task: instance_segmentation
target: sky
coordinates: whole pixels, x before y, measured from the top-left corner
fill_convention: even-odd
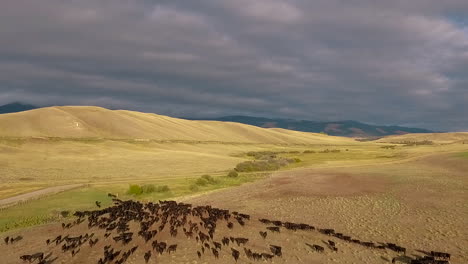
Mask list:
[[[16,101],[40,105],[95,105],[115,109],[127,109],[181,117],[203,118],[230,115],[245,115],[325,121],[354,120],[375,124],[406,125],[444,131],[468,131],[468,1],[463,0],[238,0],[29,0],[0,0],[0,105]]]

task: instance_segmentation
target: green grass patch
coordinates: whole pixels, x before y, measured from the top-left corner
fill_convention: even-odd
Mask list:
[[[5,209],[0,209],[0,232],[4,232],[9,230],[53,222],[62,220],[64,216],[67,217],[77,210],[96,209],[95,201],[101,201],[103,207],[111,205],[111,199],[107,196],[107,192],[94,189],[95,188],[84,188],[82,189],[72,190],[36,200],[30,201],[23,204],[19,204]],[[68,215],[63,211],[69,211]]]
[[[155,193],[162,193],[169,192],[170,190],[169,186],[165,185],[159,186],[157,186],[153,184],[142,184],[144,185],[131,184],[128,189],[127,194],[132,195],[138,195]]]
[[[468,152],[461,152],[463,153],[458,153],[457,156],[463,158],[468,158]]]

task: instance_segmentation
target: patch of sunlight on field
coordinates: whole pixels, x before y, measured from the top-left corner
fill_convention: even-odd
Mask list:
[[[61,220],[60,211],[72,211],[79,209],[90,209],[95,207],[94,202],[97,200],[102,201],[102,205],[107,207],[112,201],[107,197],[107,193],[93,188],[84,188],[82,189],[78,189],[31,201],[8,208],[0,210],[0,232],[12,229],[24,227]]]
[[[177,197],[196,195],[219,189],[236,186],[262,178],[266,177],[266,173],[248,173],[243,174],[236,178],[231,178],[224,176],[214,177],[215,183],[197,187],[196,189],[191,188],[196,182],[196,178],[186,178],[162,179],[151,181],[146,181],[138,184],[153,184],[157,186],[167,185],[169,189],[167,192],[132,195],[127,194],[129,183],[123,184],[98,184],[90,188],[83,188],[69,191],[30,201],[11,207],[0,210],[0,232],[41,224],[58,221],[62,219],[60,215],[60,211],[69,211],[72,213],[77,210],[84,210],[96,208],[95,201],[101,201],[103,207],[110,205],[111,201],[107,194],[110,193],[118,195],[119,199],[126,200],[131,199],[145,201],[156,201],[160,200],[173,199]]]

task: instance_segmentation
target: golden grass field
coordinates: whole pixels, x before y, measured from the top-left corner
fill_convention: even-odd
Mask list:
[[[265,129],[241,124],[210,121],[191,121],[150,114],[125,111],[115,111],[94,107],[53,107],[0,116],[0,200],[48,187],[79,183],[85,187],[43,197],[5,208],[0,210],[0,231],[3,236],[20,233],[29,238],[10,248],[7,263],[17,263],[17,256],[26,250],[39,250],[42,246],[34,239],[45,240],[49,232],[60,230],[57,221],[70,221],[60,216],[60,211],[96,208],[93,201],[100,200],[105,207],[111,203],[108,192],[118,194],[120,198],[153,201],[161,199],[173,199],[198,204],[207,204],[251,214],[255,218],[264,217],[286,221],[297,221],[336,229],[371,241],[393,241],[406,245],[415,255],[422,248],[449,252],[453,254],[452,263],[468,263],[468,235],[466,227],[468,216],[468,133],[415,134],[389,137],[375,141],[359,142],[352,139],[277,129]],[[304,241],[320,241],[325,238],[318,234],[300,234],[283,232],[272,239],[289,249],[282,260],[287,263],[388,263],[394,255],[390,252],[374,252],[343,244],[339,252],[327,252],[317,255],[306,248]],[[283,152],[280,156],[302,160],[273,173],[267,172],[243,173],[237,178],[226,178],[227,173],[239,163],[253,158],[245,154],[251,151],[266,151]],[[126,194],[129,184],[142,184],[169,185],[170,192],[133,196]],[[198,260],[195,255],[184,254],[192,248],[187,244],[186,249],[164,259],[166,263],[221,263],[209,257]],[[203,174],[211,175],[218,179],[217,184],[202,186],[196,190],[189,188]],[[78,255],[74,258],[67,258],[65,263],[88,263]],[[406,142],[421,142],[425,140],[433,141],[431,145],[414,145],[396,144]],[[250,233],[260,226],[254,222],[245,229],[236,231]],[[130,263],[142,263],[141,254]],[[231,263],[232,259],[222,258],[222,262]],[[326,149],[340,151],[322,153]],[[7,250],[2,243],[0,250]],[[239,263],[250,263],[245,259]]]

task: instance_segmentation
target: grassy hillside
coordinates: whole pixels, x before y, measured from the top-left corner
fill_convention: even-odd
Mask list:
[[[104,108],[87,106],[66,106],[62,107],[47,107],[19,113],[4,114],[0,115],[0,137],[45,137],[78,138],[148,139],[167,140],[206,141],[254,143],[291,144],[319,144],[323,143],[342,144],[354,143],[354,140],[340,137],[334,137],[313,133],[295,132],[282,129],[268,129],[237,123],[213,121],[194,121],[153,114],[121,110],[109,110]]]
[[[402,135],[390,136],[377,140],[377,142],[387,143],[410,142],[414,142],[431,141],[434,143],[444,144],[445,143],[463,143],[468,144],[468,132],[456,132],[452,133],[427,133],[423,134],[419,133]]]

